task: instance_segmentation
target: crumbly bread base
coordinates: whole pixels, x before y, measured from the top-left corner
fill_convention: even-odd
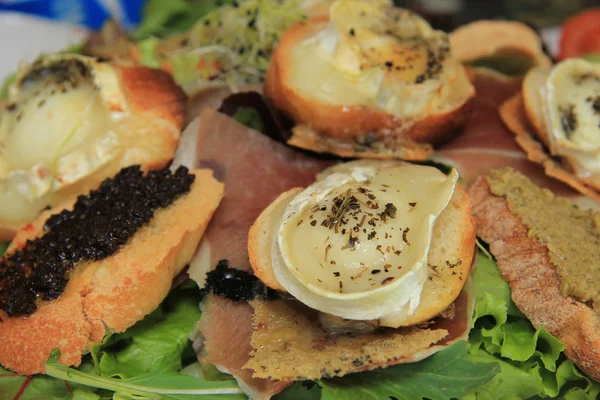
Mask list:
[[[500,273],[511,289],[511,296],[516,305],[527,317],[535,328],[544,327],[566,345],[565,354],[583,371],[595,380],[600,381],[600,326],[598,315],[584,304],[570,297],[564,297],[560,290],[560,282],[549,256],[547,247],[528,234],[528,229],[510,209],[505,198],[493,195],[485,178],[480,176],[469,191],[473,205],[473,214],[477,221],[477,235],[490,244],[490,251],[495,256]]]
[[[112,332],[122,332],[156,308],[168,293],[173,279],[190,260],[211,217],[220,202],[223,192],[223,185],[214,179],[210,170],[194,170],[196,179],[188,193],[166,208],[157,210],[151,222],[138,230],[128,243],[113,256],[96,262],[83,262],[78,264],[62,295],[56,300],[42,302],[36,312],[29,316],[8,318],[4,312],[0,312],[0,364],[22,375],[44,372],[44,362],[55,347],[61,351],[60,363],[79,366],[83,354],[87,353],[94,344],[100,343],[105,335]],[[19,231],[7,253],[23,246],[26,241],[42,235],[45,219],[66,207],[57,207],[42,214],[38,219]]]
[[[403,363],[410,363],[422,360],[460,340],[467,340],[471,326],[474,303],[474,289],[470,278],[453,304],[452,312],[421,325],[395,329],[387,328],[369,333],[343,334],[332,334],[324,329],[318,321],[317,312],[295,301],[280,301],[268,302],[259,300],[251,302],[254,312],[250,359],[243,367],[251,370],[255,379],[272,379],[285,382],[297,380],[327,378],[380,368]]]

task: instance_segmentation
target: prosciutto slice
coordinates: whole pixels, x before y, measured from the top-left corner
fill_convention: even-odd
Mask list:
[[[206,108],[199,118],[191,124],[183,135],[181,148],[176,155],[173,165],[184,164],[190,167],[207,167],[213,170],[216,178],[225,183],[225,193],[220,206],[204,234],[201,246],[190,266],[190,276],[202,284],[207,271],[217,265],[219,260],[228,258],[230,266],[251,272],[247,248],[247,240],[249,228],[261,212],[282,192],[297,186],[306,186],[314,182],[316,174],[331,164],[331,161],[325,161],[306,156],[238,123],[225,115]],[[200,325],[200,331],[204,340],[204,352],[209,355],[204,359],[214,364],[221,370],[232,374],[246,393],[254,399],[268,399],[285,388],[289,383],[252,378],[252,371],[241,367],[249,360],[253,310],[248,303],[236,302],[214,296],[208,296],[202,305],[203,313]]]
[[[576,192],[564,184],[545,175],[543,168],[527,159],[527,156],[516,143],[514,134],[507,129],[500,118],[498,108],[504,101],[520,90],[520,81],[502,79],[490,74],[476,73],[474,83],[477,95],[474,100],[472,113],[461,134],[454,140],[439,150],[434,158],[438,161],[452,164],[456,166],[461,176],[467,183],[472,183],[479,175],[484,175],[492,169],[509,166],[521,172],[527,176],[539,186],[545,187],[562,196],[579,196]]]

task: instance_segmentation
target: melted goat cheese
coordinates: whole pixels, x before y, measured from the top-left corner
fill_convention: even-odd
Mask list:
[[[550,141],[551,153],[562,156],[574,167],[580,177],[594,180],[600,184],[600,66],[580,59],[569,59],[554,67],[541,90],[545,108],[546,123]]]
[[[323,28],[294,47],[291,53],[290,76],[293,87],[308,98],[315,98],[325,103],[352,106],[360,105],[380,108],[399,117],[414,116],[443,110],[456,105],[452,102],[462,101],[472,89],[464,69],[459,63],[451,58],[448,38],[443,32],[434,30],[420,17],[409,11],[396,8],[387,0],[366,1],[362,0],[338,0],[331,6],[329,22],[322,24]]]
[[[423,286],[428,276],[427,259],[433,227],[436,219],[445,208],[452,197],[458,176],[454,170],[448,177],[434,168],[395,162],[370,162],[368,168],[364,162],[354,162],[333,168],[330,173],[295,197],[288,206],[283,216],[272,250],[273,266],[276,278],[285,289],[300,301],[312,308],[337,316],[357,320],[371,320],[393,315],[395,320],[411,315],[419,304]]]

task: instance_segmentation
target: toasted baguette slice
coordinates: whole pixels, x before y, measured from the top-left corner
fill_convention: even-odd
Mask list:
[[[591,198],[597,202],[600,202],[600,195],[598,189],[576,176],[572,169],[567,165],[552,157],[542,145],[540,140],[540,135],[536,135],[536,130],[528,117],[524,103],[523,94],[518,93],[504,102],[499,108],[499,113],[502,120],[509,130],[515,134],[517,143],[524,151],[530,161],[540,164],[544,168],[544,172],[549,176],[567,184],[579,192]]]
[[[399,323],[392,323],[398,326],[411,326],[429,320],[444,311],[457,297],[466,281],[473,258],[476,235],[474,221],[471,215],[471,206],[468,195],[461,185],[457,185],[451,201],[435,222],[428,258],[428,263],[431,270],[431,278],[425,284],[421,297],[421,302],[413,315]],[[293,197],[300,192],[301,188],[294,188],[282,194],[268,207],[260,215],[251,228],[249,234],[248,247],[251,265],[256,276],[268,286],[276,290],[285,291],[276,278],[272,267],[271,252],[277,229],[285,209]],[[462,260],[459,265],[454,265],[458,260]]]
[[[20,70],[15,83],[10,88],[8,101],[11,107],[3,114],[0,131],[0,202],[4,205],[0,211],[0,240],[7,241],[13,238],[17,230],[36,218],[45,207],[52,207],[97,187],[106,178],[131,165],[141,165],[144,170],[166,167],[174,155],[185,116],[186,96],[169,74],[163,71],[140,66],[109,62],[101,62],[93,58],[74,55],[56,55],[44,57]]]
[[[495,256],[501,276],[510,286],[512,299],[520,310],[525,314],[535,328],[544,327],[566,345],[565,354],[580,368],[594,380],[600,381],[600,324],[597,313],[585,304],[569,296],[564,296],[561,292],[560,281],[550,257],[548,248],[535,237],[530,235],[527,227],[511,210],[505,197],[493,195],[485,177],[480,177],[472,186],[469,191],[473,204],[473,214],[477,222],[477,235],[490,244],[490,251]]]
[[[437,78],[418,84],[401,80],[388,70],[380,82],[362,82],[362,78],[348,77],[346,71],[316,67],[315,59],[308,59],[300,53],[309,39],[323,33],[328,23],[307,23],[294,25],[284,33],[273,55],[265,80],[265,94],[271,104],[294,121],[296,125],[288,144],[319,152],[327,152],[346,157],[424,159],[433,151],[431,145],[446,141],[456,133],[458,127],[465,122],[471,99],[475,92],[463,67],[452,59],[444,65],[440,85],[434,90],[427,85],[439,82]],[[346,81],[353,85],[361,79],[361,87],[370,93],[365,100],[348,102],[347,96],[328,93],[316,95],[314,91],[306,89],[308,80],[312,80],[310,87],[334,87],[339,84],[340,91],[346,92]],[[393,94],[389,88],[402,85],[401,94]],[[409,68],[400,64],[399,68]]]
[[[543,52],[541,39],[534,30],[522,23],[514,21],[503,21],[481,20],[460,27],[449,35],[452,51],[455,57],[462,62],[471,64],[475,66],[483,66],[495,69],[510,75],[523,75],[531,67],[552,65],[550,58]]]
[[[523,103],[529,122],[534,129],[534,133],[540,141],[544,144],[547,149],[551,149],[551,140],[546,126],[544,110],[544,105],[541,91],[551,70],[549,67],[536,67],[529,71],[523,81],[522,89]]]
[[[26,317],[8,317],[0,310],[0,364],[20,374],[44,373],[44,364],[53,349],[58,348],[61,352],[60,362],[66,365],[79,366],[83,354],[87,353],[94,344],[100,343],[107,333],[124,331],[156,308],[168,293],[173,279],[190,260],[211,217],[222,198],[223,185],[214,179],[210,170],[194,170],[195,180],[189,192],[164,209],[156,210],[152,220],[137,231],[127,243],[111,257],[95,262],[82,262],[77,265],[62,295],[55,300],[42,302],[36,312]],[[22,247],[26,241],[43,235],[43,227],[47,218],[63,209],[73,207],[73,202],[65,207],[60,207],[44,212],[37,220],[20,230],[8,250],[8,254]]]

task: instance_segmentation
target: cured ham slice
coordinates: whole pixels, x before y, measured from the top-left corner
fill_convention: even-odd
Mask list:
[[[332,163],[304,155],[238,123],[225,115],[206,108],[199,118],[190,125],[182,137],[183,146],[178,150],[173,164],[201,165],[212,169],[216,178],[225,183],[225,193],[221,204],[206,231],[200,248],[190,267],[190,276],[201,284],[207,271],[217,265],[219,260],[228,259],[231,266],[243,270],[252,271],[248,260],[247,241],[249,228],[261,212],[281,193],[293,187],[310,185],[315,179],[315,175]],[[249,358],[253,311],[248,303],[231,301],[221,297],[209,296],[202,305],[203,313],[200,325],[200,331],[204,339],[204,350],[210,355],[207,359],[221,370],[234,376],[242,389],[254,399],[268,399],[289,385],[285,382],[252,378],[252,371],[242,368]]]
[[[517,144],[513,133],[505,127],[499,115],[498,108],[505,100],[520,91],[520,81],[501,78],[495,75],[486,73],[475,73],[474,83],[477,94],[474,100],[472,113],[461,135],[438,151],[434,159],[455,165],[462,177],[467,183],[472,183],[479,175],[484,175],[492,169],[509,166],[523,173],[538,185],[547,188],[560,195],[572,197],[579,195],[566,185],[545,175],[544,170],[538,165],[528,160],[527,156]]]

